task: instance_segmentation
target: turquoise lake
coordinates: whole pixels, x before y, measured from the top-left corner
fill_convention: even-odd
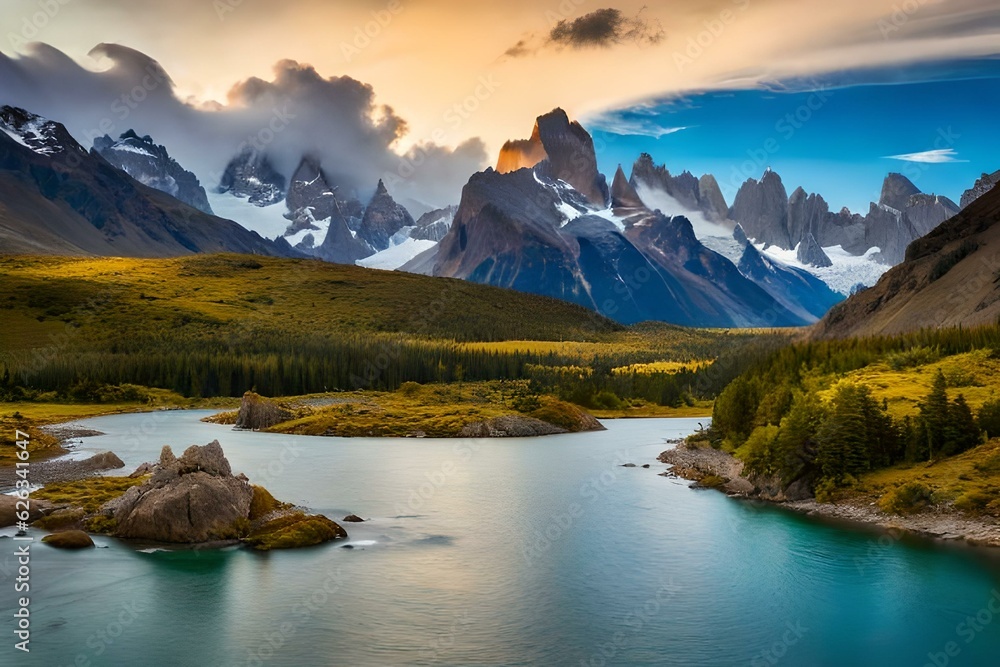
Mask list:
[[[77,423],[107,434],[83,440],[80,453],[111,449],[126,461],[125,475],[169,443],[178,454],[187,446],[219,439],[232,465],[277,496],[338,520],[352,512],[371,521],[347,525],[349,541],[289,552],[143,550],[109,538],[95,538],[101,549],[64,553],[35,542],[31,565],[32,653],[14,652],[13,539],[0,539],[0,609],[7,646],[0,647],[1,665],[282,666],[286,667],[396,665],[499,666],[737,665],[842,666],[1000,666],[1000,553],[889,536],[809,519],[776,508],[738,501],[658,475],[667,467],[655,461],[668,439],[691,433],[699,419],[607,420],[608,431],[531,439],[449,440],[315,438],[243,432],[199,422],[205,411],[105,416]],[[652,464],[650,469],[621,467],[622,463]]]

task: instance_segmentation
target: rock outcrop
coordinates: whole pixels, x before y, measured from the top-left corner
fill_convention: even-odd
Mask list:
[[[832,266],[832,262],[812,233],[808,233],[804,241],[800,242],[797,252],[797,258],[801,263],[811,265],[818,267],[828,267]]]
[[[911,196],[920,194],[920,190],[907,178],[900,173],[890,172],[884,179],[879,200],[879,205],[891,207],[899,211],[905,210]]]
[[[990,174],[983,173],[980,179],[975,182],[974,186],[963,193],[960,200],[960,208],[964,209],[970,204],[994,188],[1000,181],[1000,169]]]
[[[552,178],[564,181],[569,184],[589,202],[593,205],[602,208],[608,204],[609,198],[608,186],[604,177],[598,170],[593,141],[589,133],[576,121],[570,122],[565,111],[557,107],[552,111],[537,118],[533,135],[537,134],[546,154],[546,159],[537,164],[541,171]]]
[[[248,390],[243,396],[234,428],[242,430],[262,430],[291,419],[292,413],[272,399],[267,398]]]
[[[611,193],[612,207],[616,209],[635,209],[643,207],[643,204],[635,189],[626,177],[621,166],[622,165],[618,165],[611,187]]]
[[[647,187],[663,193],[675,200],[686,212],[701,211],[707,219],[719,222],[726,221],[728,217],[728,208],[719,186],[713,175],[706,174],[699,179],[689,172],[685,171],[674,177],[664,165],[655,165],[651,155],[643,152],[633,165],[629,183],[635,188]]]
[[[253,490],[247,481],[233,476],[228,462],[217,440],[202,447],[196,446],[189,447],[180,458],[175,458],[169,446],[164,447],[157,467],[150,479],[141,485],[132,487],[123,495],[106,504],[101,510],[117,523],[113,533],[118,537],[170,543],[200,543],[237,537],[240,521],[248,521]]]
[[[17,512],[24,508],[17,508],[18,498],[12,495],[0,494],[0,528],[16,525],[17,517]],[[51,509],[51,504],[45,501],[37,500],[32,500],[29,509],[29,522],[34,521],[42,517],[47,510]]]
[[[191,446],[177,459],[168,445],[164,447],[149,479],[140,485],[129,488],[124,494],[105,504],[101,509],[105,522],[113,526],[112,534],[122,538],[181,544],[198,544],[239,540],[260,550],[309,546],[348,536],[343,528],[323,515],[310,515],[278,502],[264,488],[252,486],[244,474],[234,476],[218,440],[203,446]]]
[[[742,225],[746,234],[757,242],[789,249],[793,247],[788,227],[788,196],[781,179],[776,172],[768,169],[760,180],[748,179],[739,189],[729,212],[729,218]]]
[[[722,221],[728,219],[728,206],[720,187],[715,177],[710,174],[705,174],[700,177],[698,185],[699,203],[702,211],[704,211],[711,220]]]
[[[464,426],[459,433],[459,437],[479,438],[490,437],[529,437],[567,433],[567,429],[555,425],[535,418],[516,415],[507,415],[480,422],[475,422]]]

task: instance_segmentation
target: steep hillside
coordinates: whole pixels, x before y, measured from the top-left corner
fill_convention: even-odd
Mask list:
[[[995,188],[974,201],[964,210],[909,246],[903,263],[886,273],[875,286],[859,293],[832,309],[814,329],[814,337],[837,338],[906,332],[924,328],[993,324],[1000,318],[1000,223],[1000,189]]]

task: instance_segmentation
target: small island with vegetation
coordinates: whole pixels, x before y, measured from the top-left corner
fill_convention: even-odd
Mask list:
[[[238,410],[225,412],[209,417],[203,421],[234,425],[237,429],[258,430],[303,435],[358,437],[526,437],[605,429],[598,420],[578,407],[551,396],[532,393],[526,382],[491,382],[423,385],[406,381],[394,392],[348,392],[277,399],[270,399],[249,391],[244,395]]]

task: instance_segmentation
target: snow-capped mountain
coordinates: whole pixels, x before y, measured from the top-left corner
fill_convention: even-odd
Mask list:
[[[267,155],[247,146],[229,162],[217,188],[220,193],[227,193],[239,198],[246,198],[249,204],[260,207],[270,206],[283,200],[286,192],[286,179],[272,165]]]
[[[0,110],[0,130],[14,141],[38,154],[51,157],[61,153],[86,154],[86,150],[82,148],[61,124],[44,118],[20,108],[4,105]]]
[[[169,257],[201,252],[230,252],[282,256],[299,256],[286,243],[266,240],[235,223],[202,212],[157,189],[146,186],[95,153],[86,151],[68,132],[63,125],[16,107],[0,107],[0,247],[6,252],[76,255],[101,255],[147,257]]]
[[[282,238],[299,251],[330,262],[354,264],[385,269],[395,269],[434,245],[447,233],[454,211],[447,209],[432,211],[415,221],[406,208],[394,200],[381,179],[376,185],[374,195],[364,204],[355,192],[345,190],[315,156],[305,155],[288,180],[275,168],[267,154],[245,149],[230,161],[219,187],[208,196],[215,210],[270,238]]]
[[[140,182],[148,186],[167,193],[183,202],[208,214],[213,214],[205,191],[196,176],[182,167],[171,157],[164,146],[155,144],[150,136],[139,137],[133,130],[127,130],[117,141],[106,135],[95,139],[94,148],[102,157]]]

